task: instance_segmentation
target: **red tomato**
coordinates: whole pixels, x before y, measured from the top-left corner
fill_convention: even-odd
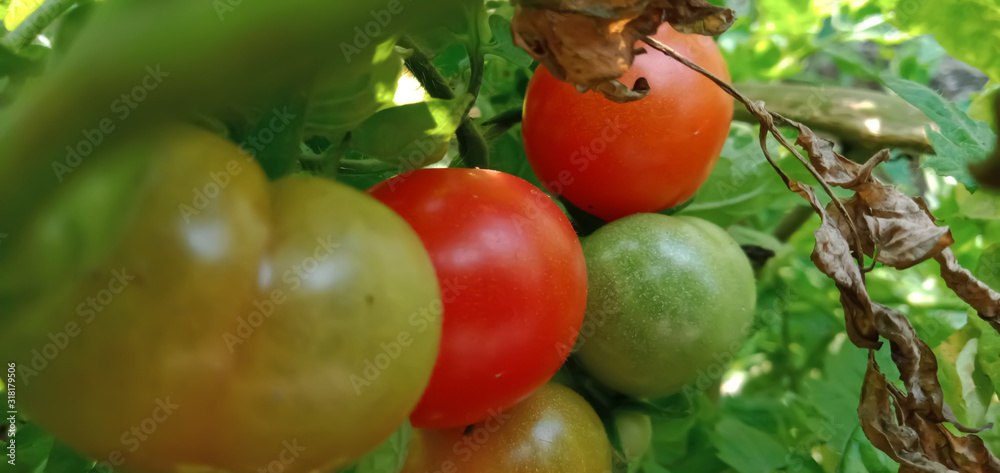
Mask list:
[[[631,86],[641,76],[648,80],[651,90],[645,99],[625,104],[615,103],[594,92],[579,94],[572,85],[556,80],[544,66],[537,69],[528,87],[523,118],[523,139],[528,159],[535,173],[550,192],[564,196],[578,207],[607,221],[637,213],[658,211],[686,202],[704,182],[714,167],[727,136],[733,112],[733,99],[711,81],[650,47],[643,45],[649,53],[637,56],[634,65],[621,81]],[[716,45],[710,37],[678,33],[665,23],[654,37],[723,79],[729,80],[727,68]]]
[[[568,219],[548,196],[524,180],[505,173],[478,169],[424,169],[387,179],[367,192],[393,209],[411,225],[428,249],[442,289],[443,327],[441,349],[427,390],[410,419],[416,428],[445,428],[474,424],[521,401],[549,380],[563,363],[579,331],[586,307],[587,275],[581,246]]]

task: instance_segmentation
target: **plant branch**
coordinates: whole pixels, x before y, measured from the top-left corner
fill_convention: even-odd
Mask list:
[[[761,127],[760,140],[762,149],[767,160],[790,188],[791,180],[782,172],[768,152],[766,144],[766,137],[769,132],[781,145],[792,153],[809,171],[824,190],[831,198],[841,215],[849,215],[841,200],[835,195],[831,187],[821,176],[809,160],[804,157],[779,131],[775,123],[784,123],[794,126],[799,124],[778,114],[771,112],[764,108],[763,102],[755,102],[751,101],[729,84],[712,73],[677,53],[674,49],[648,36],[642,39],[645,43],[708,78],[746,107],[749,112],[760,122]],[[859,267],[864,269],[864,255],[860,235],[852,220],[846,219],[854,238],[854,245],[853,249]]]
[[[13,52],[17,52],[29,44],[49,25],[58,18],[76,2],[75,0],[46,0],[13,30],[0,39],[0,45]]]
[[[456,97],[454,92],[433,64],[431,58],[421,50],[411,38],[405,36],[400,39],[398,44],[413,51],[410,57],[403,62],[425,90],[429,96],[436,99],[451,100]],[[456,132],[459,143],[459,150],[466,164],[473,167],[488,167],[488,147],[486,155],[481,152],[485,147],[478,141],[483,141],[482,136],[468,115],[476,101],[472,99]],[[468,93],[477,98],[481,87],[485,68],[484,55],[476,49],[470,47],[469,51],[472,74],[469,85]],[[478,61],[472,56],[478,56]]]
[[[802,205],[796,207],[779,223],[774,232],[775,238],[784,243],[788,242],[792,235],[806,223],[814,214],[813,210],[810,206]]]
[[[439,99],[450,100],[455,98],[455,94],[437,69],[433,64],[431,58],[424,53],[409,36],[403,36],[398,43],[399,46],[412,50],[412,54],[404,61],[405,67],[411,72],[431,98]]]
[[[763,101],[771,111],[806,125],[815,130],[823,131],[836,136],[842,141],[859,145],[867,150],[877,150],[885,147],[906,149],[918,153],[934,153],[926,134],[926,126],[932,125],[932,121],[912,105],[898,97],[874,91],[850,88],[781,83],[740,83],[733,86],[755,101]],[[741,107],[735,107],[734,119],[742,121],[758,121],[753,115]]]
[[[523,115],[523,109],[519,107],[501,113],[486,121],[482,124],[485,129],[484,136],[487,141],[492,141],[507,131],[514,126],[522,121]]]

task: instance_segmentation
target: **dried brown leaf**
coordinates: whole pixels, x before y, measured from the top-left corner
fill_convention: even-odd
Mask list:
[[[814,233],[816,244],[811,257],[817,268],[829,277],[834,280],[841,294],[841,301],[845,311],[847,333],[852,342],[859,347],[877,349],[881,346],[878,333],[874,327],[871,301],[865,288],[864,277],[851,255],[850,247],[844,236],[820,202],[813,188],[793,180],[789,180],[788,188],[804,197],[822,218],[822,224]]]
[[[856,196],[843,204],[850,215],[845,219],[831,206],[830,212],[837,220],[838,226],[845,235],[852,235],[847,220],[852,221],[861,238],[862,251],[884,265],[900,269],[905,269],[934,257],[954,242],[948,227],[937,225],[933,217],[921,201],[907,196],[893,187],[884,185],[872,176],[872,172],[877,165],[889,159],[889,152],[881,151],[864,164],[858,164],[833,151],[832,142],[818,137],[804,126],[800,125],[797,144],[805,149],[813,165],[825,181],[832,185],[855,191]]]
[[[675,29],[683,33],[716,36],[728,30],[732,25],[735,19],[735,13],[731,10],[713,5],[704,0],[672,0],[664,1],[654,1],[652,8],[662,8],[664,19]]]
[[[730,27],[735,16],[731,10],[712,5],[703,0],[519,0],[512,23],[512,31],[515,42],[560,79],[574,85],[581,91],[593,89],[618,102],[637,100],[645,96],[643,91],[628,88],[619,83],[610,84],[622,76],[633,63],[636,42],[646,35],[653,34],[665,20],[681,31],[702,34],[719,34]]]
[[[850,244],[856,227],[862,251],[884,264],[902,269],[930,258],[951,254],[947,248],[953,241],[948,228],[937,226],[935,220],[921,200],[908,197],[891,186],[885,186],[872,176],[873,169],[889,156],[881,152],[864,164],[855,163],[834,152],[830,142],[817,137],[806,127],[799,125],[798,145],[805,149],[817,176],[829,184],[855,191],[854,197],[843,203],[843,213],[834,202],[823,208],[812,188],[784,177],[789,189],[805,197],[824,221],[815,233],[816,243],[812,259],[817,267],[834,280],[841,294],[849,337],[858,347],[878,348],[880,336],[889,340],[893,362],[898,366],[905,393],[888,383],[871,356],[859,407],[863,430],[876,447],[884,451],[901,464],[900,471],[929,472],[970,471],[991,471],[997,460],[975,435],[958,438],[941,425],[948,421],[962,432],[971,433],[983,430],[962,426],[945,402],[937,374],[937,359],[928,345],[919,338],[909,321],[902,313],[871,300],[865,286],[864,275],[852,255]],[[972,277],[967,271],[961,270],[962,277]]]
[[[870,353],[868,366],[863,382],[858,411],[862,429],[874,446],[884,452],[901,465],[900,471],[947,473],[954,471],[942,464],[925,452],[920,434],[913,428],[900,421],[894,413],[903,408],[893,394],[893,390]]]
[[[984,283],[980,281],[968,270],[962,267],[951,250],[947,249],[935,257],[941,268],[941,274],[947,285],[951,289],[964,301],[977,311],[979,316],[990,323],[996,330],[1000,332],[1000,295]]]

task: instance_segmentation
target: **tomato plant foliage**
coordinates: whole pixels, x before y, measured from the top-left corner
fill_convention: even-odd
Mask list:
[[[525,418],[470,449],[478,472],[518,458],[510,449],[531,444],[535,463],[558,462],[560,453],[585,463],[573,471],[746,473],[935,471],[899,466],[890,439],[930,442],[947,438],[956,457],[984,452],[957,432],[906,436],[877,412],[941,412],[933,392],[951,408],[948,420],[972,428],[1000,423],[1000,341],[986,286],[1000,291],[1000,198],[970,166],[996,150],[992,102],[1000,77],[995,40],[1000,9],[992,2],[712,0],[736,15],[695,2],[621,2],[698,7],[709,13],[694,20],[681,9],[666,12],[685,39],[718,49],[722,60],[675,48],[779,114],[813,128],[841,155],[861,164],[882,148],[893,148],[871,172],[886,189],[860,178],[831,190],[844,201],[856,227],[876,230],[861,236],[864,272],[848,257],[836,266],[817,239],[839,234],[836,205],[821,191],[811,204],[788,190],[787,182],[816,185],[814,176],[772,138],[761,148],[757,121],[722,93],[715,85],[644,44],[629,75],[615,83],[635,53],[641,22],[603,31],[628,47],[599,50],[595,37],[546,50],[531,47],[554,19],[571,38],[581,39],[577,15],[544,11],[548,2],[453,0],[426,6],[400,2],[176,2],[168,8],[140,2],[0,1],[5,32],[0,45],[0,352],[19,367],[5,385],[13,416],[0,433],[8,452],[0,471],[66,473],[168,471],[174,463],[195,462],[238,471],[291,471],[334,466],[353,473],[441,470],[455,442],[477,441],[476,428],[424,432],[404,422],[428,381],[437,339],[402,343],[397,334],[416,332],[409,315],[429,306],[446,257],[464,231],[457,221],[488,226],[486,197],[527,220],[507,220],[509,241],[573,250],[524,254],[511,245],[497,250],[546,261],[529,269],[483,265],[474,279],[523,286],[515,291],[464,290],[466,311],[498,317],[533,307],[552,324],[521,332],[519,353],[462,342],[509,330],[483,324],[449,347],[448,302],[444,301],[444,336],[435,370],[469,368],[424,409],[462,412],[452,424],[477,423],[494,406]],[[722,290],[705,306],[755,297],[756,311],[733,318],[744,341],[678,358],[679,396],[639,400],[614,391],[585,371],[608,328],[584,319],[579,295],[586,273],[567,220],[584,236],[609,219],[676,206],[663,213],[716,224],[754,256],[755,294]],[[355,253],[328,274],[352,280],[334,292],[299,294],[275,314],[306,313],[312,320],[269,318],[283,330],[228,342],[244,355],[224,377],[219,364],[185,369],[193,354],[227,347],[217,307],[254,307],[257,284],[241,267],[270,255],[291,270],[321,230],[335,230]],[[658,113],[625,114],[642,135],[606,141],[577,195],[553,187],[563,169],[539,166],[539,160],[570,160],[577,141],[601,134],[587,121],[654,104]],[[508,184],[428,185],[389,204],[402,218],[360,193],[383,181],[418,187],[429,171],[424,168],[484,167],[510,175],[531,200],[518,200]],[[186,217],[202,223],[191,248],[209,251],[219,237],[241,256],[232,264],[170,250]],[[132,288],[159,295],[154,307],[127,292],[94,309],[85,302],[100,295],[120,263],[144,276]],[[212,182],[212,161],[189,149],[215,143],[249,172]],[[596,208],[629,192],[672,194],[640,209]],[[545,452],[547,408],[576,434],[560,438],[567,450]],[[874,333],[842,302],[844,295],[877,302]],[[368,303],[377,307],[339,320],[300,308]],[[178,416],[145,425],[159,395],[183,400]],[[625,159],[653,160],[680,155],[679,167],[622,173]],[[317,321],[352,325],[351,340],[320,342]],[[199,126],[169,139],[140,131],[180,120]],[[717,136],[709,143],[677,134],[710,118]],[[78,317],[76,301],[96,317],[77,335],[56,333]],[[855,169],[819,150],[812,161],[829,182],[831,169]],[[948,226],[954,258],[926,258],[942,240],[933,230]],[[168,74],[156,89],[141,86],[145,67],[160,64]],[[444,187],[457,192],[444,216],[426,204]],[[654,343],[635,344],[640,334],[624,332],[614,341],[637,351],[658,350]],[[849,270],[864,280],[864,293],[828,279]],[[156,187],[170,188],[187,210],[147,196]],[[210,350],[193,335],[212,323],[221,328]],[[655,380],[664,367],[635,364],[627,374]],[[124,93],[134,105],[125,120],[108,110]],[[976,432],[987,448],[1000,452],[1000,430]],[[948,286],[971,287],[959,264],[986,285],[958,295]],[[556,378],[582,395],[543,384],[571,352]],[[539,216],[566,224],[526,234]],[[207,218],[220,204],[231,207],[229,224]],[[714,102],[699,109],[678,104],[710,94]],[[396,239],[379,240],[370,228],[392,226]],[[388,248],[406,234],[413,244],[394,255]],[[43,347],[66,340],[58,356],[48,359]],[[872,90],[888,95],[874,108],[864,94]],[[47,367],[32,375],[34,347]],[[634,11],[607,9],[599,22]],[[800,132],[788,126],[779,132],[793,142]],[[561,79],[593,89],[582,96]],[[507,382],[502,373],[520,367],[520,377]],[[219,428],[234,429],[246,438],[221,436]],[[366,339],[375,323],[387,337]],[[729,241],[726,260],[743,257]],[[210,181],[220,188],[217,198],[205,194]],[[416,250],[418,234],[430,256]],[[359,314],[386,316],[380,324]]]

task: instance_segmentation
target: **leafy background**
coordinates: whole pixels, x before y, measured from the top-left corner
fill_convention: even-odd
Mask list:
[[[762,157],[753,123],[734,122],[720,161],[708,182],[682,213],[705,218],[727,228],[738,241],[774,250],[775,254],[758,272],[758,307],[753,332],[726,373],[706,373],[720,390],[695,399],[694,415],[673,419],[654,419],[653,449],[628,468],[634,472],[894,472],[898,467],[866,440],[857,420],[857,404],[867,354],[847,342],[838,291],[809,261],[817,219],[799,210],[801,199],[789,193]],[[912,195],[922,195],[938,218],[952,229],[960,262],[1000,290],[1000,197],[977,190],[964,165],[988,154],[996,142],[988,104],[1000,84],[1000,5],[994,0],[731,0],[721,3],[735,10],[740,19],[718,40],[735,83],[785,81],[813,86],[820,105],[804,100],[819,115],[826,88],[837,86],[888,91],[917,106],[928,118],[928,135],[937,155],[902,150],[880,169],[878,176]],[[869,291],[874,299],[903,311],[935,352],[947,401],[966,426],[1000,422],[1000,338],[945,287],[932,260],[903,273],[878,266],[869,276]],[[482,88],[472,115],[480,121],[520,108],[533,65],[531,59],[512,44],[508,25],[514,9],[505,1],[490,1],[484,32],[489,37]],[[18,433],[18,466],[3,469],[15,472],[82,472],[102,470],[23,418]],[[14,54],[0,48],[0,106],[8,102],[45,67],[49,49],[36,45]],[[448,34],[423,37],[422,44],[447,83],[460,91],[473,75],[461,35]],[[526,162],[517,125],[490,139],[491,166],[539,184]],[[410,434],[407,426],[350,472],[396,472]],[[362,189],[398,171],[387,167],[340,172],[338,179]],[[38,2],[3,0],[0,9],[6,28],[11,30]],[[777,147],[773,150],[795,179],[811,182]],[[981,434],[994,451],[1000,452],[1000,431],[993,429]],[[401,82],[411,101],[424,99],[419,91],[413,98],[413,78]],[[854,143],[832,136],[844,150],[871,151]],[[878,355],[892,380],[887,346]],[[459,147],[454,142],[442,166],[454,161]]]

